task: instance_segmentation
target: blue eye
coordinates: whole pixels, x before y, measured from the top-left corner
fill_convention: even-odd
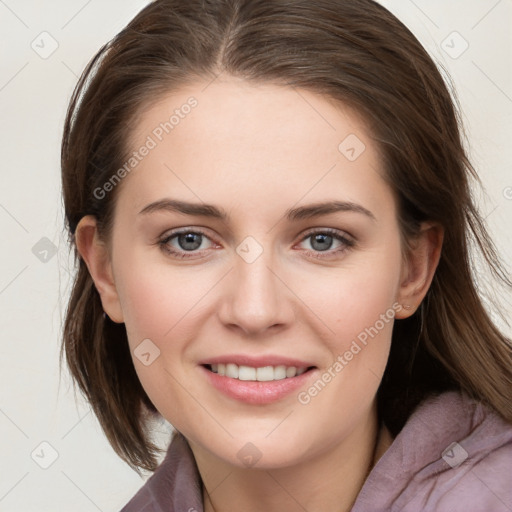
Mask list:
[[[203,253],[214,246],[216,244],[203,231],[194,229],[184,229],[186,230],[177,231],[166,234],[158,243],[163,251],[172,256],[180,259],[193,258],[197,259],[203,257]],[[301,238],[300,245],[309,240],[310,247],[304,247],[305,253],[316,258],[325,258],[335,257],[345,251],[354,246],[355,242],[343,235],[340,231],[329,228],[311,231]]]
[[[332,235],[323,233],[316,233],[318,234],[311,235],[307,238],[311,239],[311,245],[314,250],[323,251],[329,250],[332,246],[335,239]]]
[[[206,248],[202,244],[209,239],[206,234],[201,231],[184,230],[182,231],[173,233],[167,236],[158,243],[164,251],[180,258],[196,257],[196,253],[199,253]]]
[[[199,248],[201,246],[202,242],[203,235],[199,233],[188,232],[190,233],[184,233],[180,234],[175,237],[180,248],[186,251],[192,251]]]
[[[310,245],[313,249],[306,249],[306,252],[311,255],[318,258],[327,257],[338,254],[354,246],[355,242],[340,233],[336,230],[330,229],[324,229],[322,230],[318,230],[308,233],[300,242],[303,243],[310,239]],[[333,245],[337,245],[339,246],[332,251]],[[327,253],[325,256],[321,253]]]

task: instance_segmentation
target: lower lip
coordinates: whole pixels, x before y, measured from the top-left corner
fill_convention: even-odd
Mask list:
[[[272,381],[245,381],[220,375],[211,371],[203,366],[199,367],[205,374],[211,385],[228,396],[237,400],[250,404],[260,405],[275,402],[294,392],[302,386],[304,386],[306,382],[312,375],[316,369],[309,370],[298,376]]]

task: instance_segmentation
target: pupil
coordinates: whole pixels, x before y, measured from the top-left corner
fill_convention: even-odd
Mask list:
[[[333,238],[331,235],[325,234],[317,234],[313,237],[312,246],[315,250],[323,251],[326,250],[330,248],[332,244]]]
[[[184,250],[190,251],[198,248],[201,244],[201,239],[202,235],[195,233],[188,233],[179,235],[178,240],[180,247]]]
[[[198,248],[201,244],[202,235],[195,233],[187,233],[179,236],[178,238],[179,244],[182,249],[190,251]],[[324,234],[317,234],[313,237],[312,246],[315,250],[323,251],[327,250],[331,247],[333,239],[332,235]]]

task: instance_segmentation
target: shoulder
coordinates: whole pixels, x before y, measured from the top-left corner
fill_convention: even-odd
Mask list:
[[[439,397],[437,403],[433,403],[433,408],[437,411],[446,413],[444,424],[451,437],[444,437],[443,444],[438,445],[439,458],[431,462],[429,485],[434,491],[429,497],[431,510],[444,510],[456,512],[460,510],[480,510],[488,512],[512,511],[512,425],[504,420],[495,412],[487,406],[470,398],[463,394],[452,392]],[[449,440],[448,445],[441,450]]]
[[[460,392],[452,391],[433,396],[421,403],[370,474],[352,511],[358,512],[371,503],[383,506],[382,510],[454,512],[465,511],[506,512],[512,510],[512,425],[506,422],[487,406]]]
[[[196,511],[202,511],[202,496],[200,475],[192,453],[186,440],[180,432],[175,431],[168,448],[165,458],[154,473],[146,482],[131,500],[124,506],[120,512],[133,512]]]

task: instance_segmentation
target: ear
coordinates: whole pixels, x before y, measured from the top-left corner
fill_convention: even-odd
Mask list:
[[[396,315],[397,319],[406,318],[412,315],[417,309],[427,293],[435,273],[440,258],[444,234],[444,230],[440,224],[428,222],[423,222],[420,228],[420,231],[416,237],[410,241],[410,247],[404,260],[402,268],[401,279],[397,302],[403,307]]]
[[[85,262],[101,299],[102,305],[105,312],[112,321],[119,323],[124,321],[121,307],[116,287],[114,281],[110,256],[107,245],[99,237],[96,219],[93,215],[87,215],[82,218],[78,224],[75,233],[75,240],[78,251]]]

